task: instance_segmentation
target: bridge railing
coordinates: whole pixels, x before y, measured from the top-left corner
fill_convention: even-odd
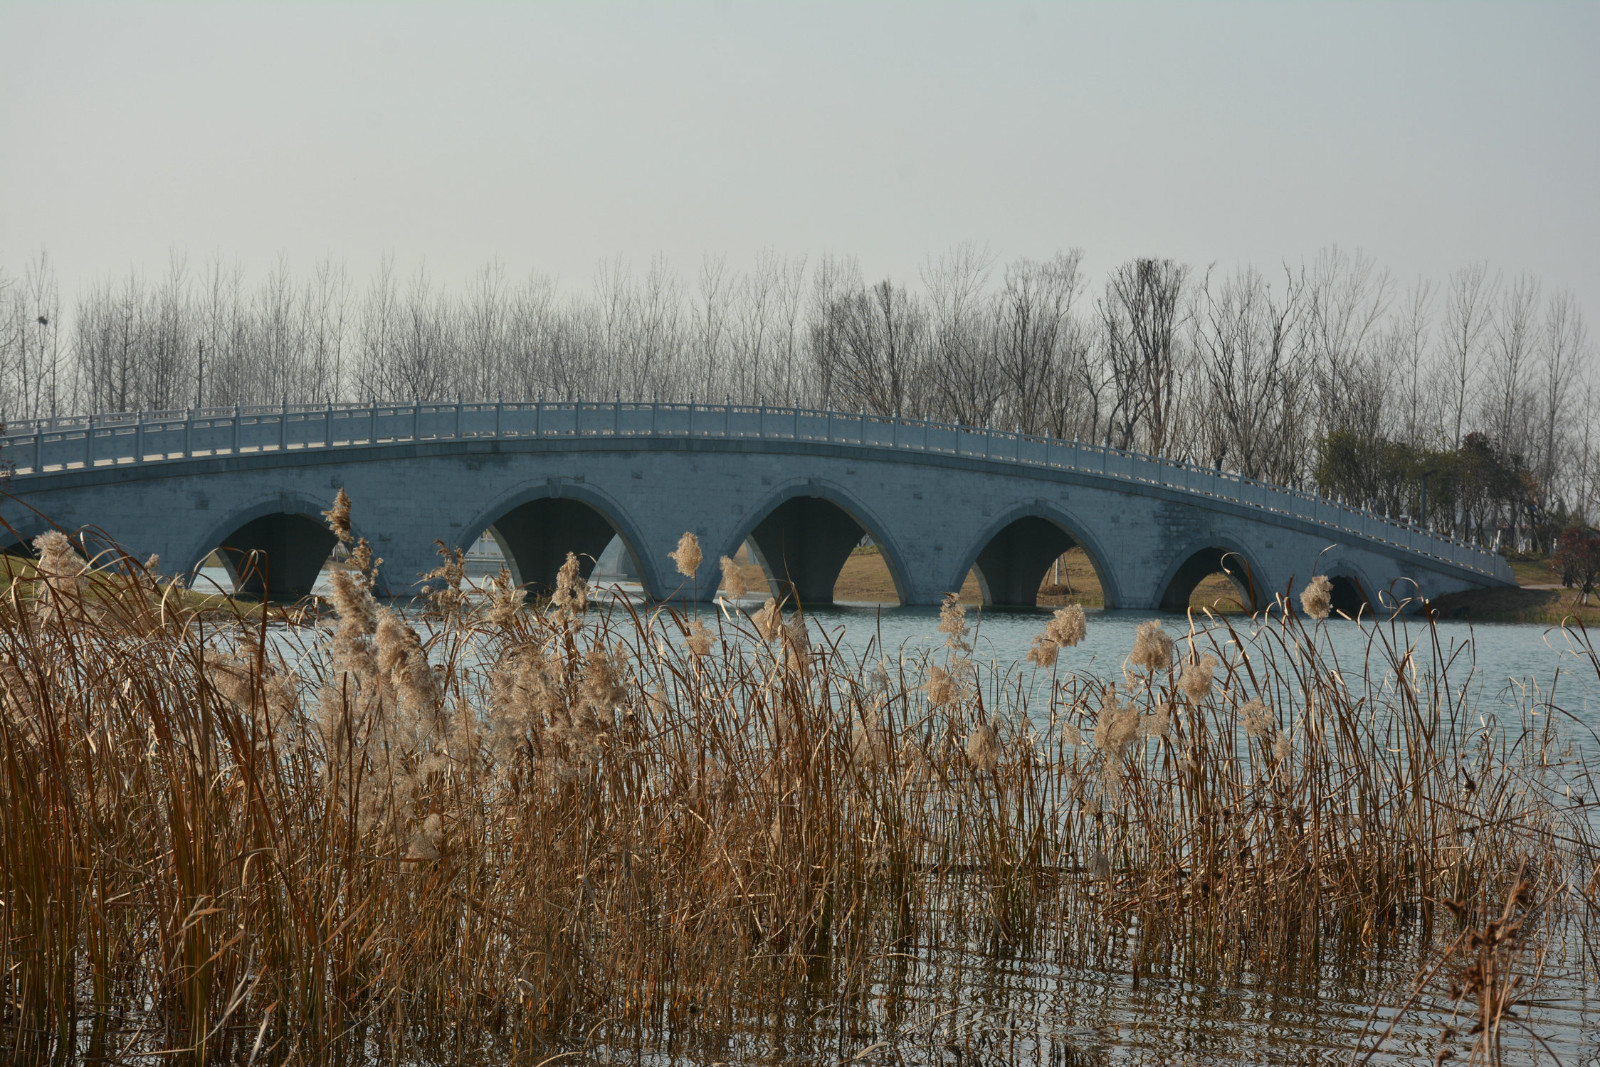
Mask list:
[[[591,438],[707,438],[798,441],[892,449],[1014,463],[1020,466],[1085,472],[1117,480],[1170,487],[1289,516],[1452,563],[1464,568],[1510,581],[1510,565],[1497,554],[1304,492],[1142,453],[997,429],[871,414],[743,404],[566,400],[558,401],[246,406],[78,416],[8,423],[0,440],[0,459],[18,476],[201,458],[460,439]]]

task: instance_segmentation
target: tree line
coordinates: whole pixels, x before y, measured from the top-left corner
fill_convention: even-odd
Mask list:
[[[744,271],[710,256],[687,278],[659,257],[640,270],[620,259],[602,263],[588,287],[569,291],[547,274],[514,277],[491,263],[456,291],[387,260],[360,286],[332,260],[298,274],[282,259],[258,280],[218,256],[197,265],[174,253],[163,272],[99,279],[66,306],[46,254],[0,276],[0,415],[12,420],[61,414],[250,404],[587,396],[812,405],[1002,427],[1144,451],[1321,493],[1404,520],[1428,525],[1485,543],[1547,546],[1555,528],[1591,516],[1600,500],[1594,349],[1575,298],[1526,275],[1508,276],[1482,263],[1404,284],[1363,254],[1331,247],[1302,262],[1221,271],[1161,258],[1135,258],[1093,278],[1078,250],[1003,263],[970,244],[927,259],[916,280],[868,279],[850,256],[788,257],[765,251]]]

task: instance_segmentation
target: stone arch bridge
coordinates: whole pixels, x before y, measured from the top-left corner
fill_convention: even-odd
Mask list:
[[[569,549],[591,562],[619,536],[649,597],[714,597],[718,584],[717,558],[748,542],[777,589],[787,583],[805,604],[829,603],[838,571],[864,535],[879,544],[903,604],[933,604],[976,569],[986,604],[1031,606],[1049,563],[1074,544],[1084,548],[1100,575],[1108,607],[1181,610],[1199,580],[1221,568],[1252,606],[1265,607],[1318,572],[1333,576],[1341,606],[1514,584],[1508,564],[1496,555],[1299,492],[1135,453],[997,430],[861,414],[760,406],[568,401],[252,407],[105,415],[10,423],[0,440],[0,459],[11,471],[0,502],[1,536],[15,551],[52,524],[138,555],[159,553],[168,572],[192,571],[216,549],[261,553],[271,594],[285,599],[308,592],[334,543],[318,516],[342,486],[354,501],[355,526],[384,560],[379,581],[391,595],[404,595],[437,562],[435,540],[466,548],[487,531],[498,541],[519,583],[548,586]],[[666,556],[686,529],[698,534],[707,559],[692,582],[679,576]]]

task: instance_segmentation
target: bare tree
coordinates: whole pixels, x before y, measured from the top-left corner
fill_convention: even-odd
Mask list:
[[[698,376],[702,397],[714,398],[723,385],[723,351],[726,341],[731,294],[725,259],[706,255],[702,262],[699,283],[700,302],[695,313],[695,333],[701,370]]]
[[[1323,431],[1348,429],[1375,435],[1383,412],[1384,390],[1367,388],[1374,378],[1386,374],[1389,368],[1375,361],[1374,343],[1389,299],[1390,280],[1386,272],[1378,271],[1371,259],[1359,251],[1350,256],[1336,246],[1324,250],[1303,274],[1306,305],[1305,328],[1307,347],[1318,385],[1318,411]]]
[[[679,277],[665,257],[656,256],[646,276],[638,304],[638,338],[634,347],[639,356],[624,383],[624,388],[635,398],[673,394],[675,390],[684,356],[686,342],[683,329],[683,292]]]
[[[931,404],[937,416],[970,425],[983,425],[992,422],[1005,384],[993,370],[995,327],[986,288],[993,260],[987,252],[969,243],[961,245],[923,266],[922,279],[929,298],[929,372],[932,382]]]
[[[1492,330],[1486,369],[1483,425],[1504,454],[1527,456],[1529,449],[1534,411],[1534,398],[1529,389],[1529,377],[1537,343],[1539,286],[1534,279],[1523,274],[1502,290]]]
[[[886,279],[869,288],[841,295],[826,311],[830,329],[838,338],[834,375],[838,385],[870,411],[887,415],[912,415],[917,413],[917,366],[926,328],[923,313],[903,288]]]
[[[70,384],[70,368],[64,367],[61,346],[61,319],[58,286],[47,255],[43,251],[27,263],[20,279],[10,281],[0,272],[0,415],[13,418],[37,418],[59,414],[63,388]],[[64,369],[69,381],[62,381]]]
[[[741,278],[735,290],[731,385],[734,395],[747,400],[765,399],[770,386],[767,366],[776,326],[776,308],[781,288],[781,265],[775,253],[769,249],[758,252],[753,271]]]
[[[507,361],[495,390],[511,398],[526,400],[542,394],[547,389],[565,388],[566,368],[561,365],[558,341],[560,326],[554,281],[548,276],[535,274],[530,276],[512,297],[507,328]]]
[[[398,398],[392,355],[398,347],[400,300],[394,280],[392,257],[386,255],[381,260],[364,302],[359,327],[359,351],[358,388],[361,398],[370,400]]]
[[[1082,287],[1079,269],[1082,252],[1073,250],[1041,263],[1022,259],[1007,268],[995,320],[997,367],[1007,387],[1007,408],[1013,424],[1024,432],[1037,433],[1046,429],[1050,386],[1060,375],[1062,350],[1072,333],[1073,304]]]
[[[1462,442],[1469,401],[1478,374],[1483,340],[1491,320],[1493,300],[1499,287],[1499,276],[1490,278],[1486,264],[1480,263],[1461,268],[1451,274],[1448,282],[1442,336],[1445,376],[1448,386],[1447,407],[1451,428],[1451,448],[1459,448]]]
[[[1144,449],[1162,455],[1168,446],[1167,434],[1174,413],[1180,338],[1184,315],[1183,295],[1189,268],[1166,259],[1136,259],[1119,266],[1109,278],[1099,308],[1103,329],[1102,337],[1115,389],[1107,430],[1107,441],[1123,448],[1137,447],[1142,428]]]
[[[848,406],[856,399],[845,392],[840,380],[846,342],[845,321],[835,310],[861,287],[859,268],[853,259],[822,256],[813,275],[808,343],[812,363],[816,371],[820,403],[827,407]]]
[[[1567,429],[1567,401],[1582,373],[1582,362],[1588,346],[1586,328],[1581,313],[1569,290],[1562,290],[1553,294],[1547,306],[1539,343],[1542,351],[1542,376],[1538,430],[1541,439],[1537,467],[1540,485],[1548,491],[1554,490],[1560,469],[1560,438]],[[1592,418],[1592,411],[1586,408],[1583,421],[1587,424]]]
[[[1399,406],[1401,413],[1400,434],[1403,441],[1418,448],[1430,439],[1427,429],[1433,422],[1429,413],[1430,400],[1437,391],[1430,382],[1431,374],[1429,355],[1432,330],[1432,308],[1435,291],[1432,281],[1419,277],[1406,293],[1392,328],[1388,350],[1395,356],[1397,377],[1401,387]]]
[[[778,324],[781,334],[778,342],[780,371],[775,398],[782,404],[795,405],[813,402],[813,395],[806,387],[806,381],[800,372],[799,361],[803,345],[804,332],[800,322],[807,263],[806,256],[789,258],[784,262],[779,281],[777,312]]]
[[[1283,292],[1275,296],[1265,278],[1254,267],[1245,267],[1214,288],[1209,275],[1203,284],[1193,322],[1193,343],[1206,386],[1201,423],[1210,439],[1207,461],[1218,469],[1228,463],[1247,477],[1258,478],[1281,472],[1281,458],[1291,436],[1301,432],[1298,380],[1303,373],[1303,282],[1287,270]]]

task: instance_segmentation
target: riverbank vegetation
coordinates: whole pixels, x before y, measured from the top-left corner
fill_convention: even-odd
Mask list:
[[[1408,1044],[1488,1053],[1542,1025],[1538,996],[1562,975],[1594,976],[1600,852],[1588,811],[1597,790],[1564,716],[1534,700],[1483,707],[1469,694],[1467,665],[1422,629],[1373,626],[1365,662],[1336,662],[1325,588],[1309,588],[1297,614],[1176,634],[1146,623],[1119,671],[1099,676],[1073,670],[1085,616],[1065,607],[1046,626],[1025,665],[977,665],[963,606],[946,603],[937,655],[853,657],[781,603],[748,612],[595,607],[571,559],[549,604],[533,611],[503,577],[475,590],[446,565],[420,614],[402,615],[371,598],[371,554],[338,505],[329,513],[351,562],[332,574],[334,618],[284,629],[161,610],[170,587],[151,570],[105,556],[90,570],[59,534],[41,538],[39,566],[11,582],[0,618],[0,1034],[8,1062],[541,1063],[565,1052],[608,1063],[660,1052],[694,1061],[832,1059],[1063,1061],[1095,1050],[1097,1004],[1023,979],[1090,965],[1107,981],[1209,987],[1312,982],[1333,972],[1391,1015]],[[1139,1039],[1152,1057],[1182,1034],[1205,1043],[1204,1019],[1180,997],[1160,1032]],[[1372,1025],[1342,1038],[1370,1050],[1395,1037]]]
[[[1430,610],[1435,618],[1457,621],[1531,623],[1554,626],[1577,625],[1588,627],[1600,626],[1600,603],[1586,594],[1585,583],[1591,587],[1600,577],[1600,537],[1583,527],[1570,528],[1558,538],[1558,551],[1554,554],[1513,554],[1510,559],[1517,587],[1475,590],[1440,597],[1430,603]],[[1559,548],[1571,546],[1565,557]]]

